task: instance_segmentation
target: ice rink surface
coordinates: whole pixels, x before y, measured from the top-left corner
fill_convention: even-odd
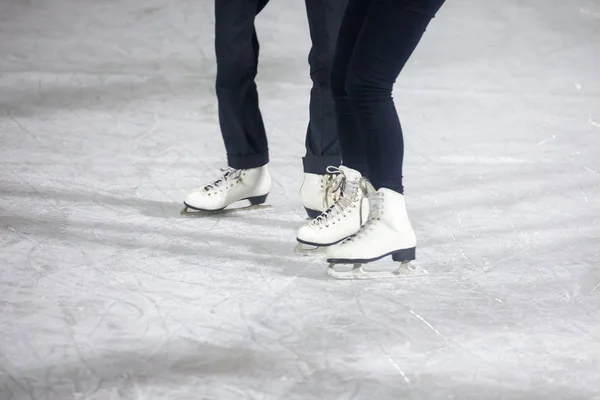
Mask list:
[[[257,21],[262,47],[259,82],[262,109],[269,134],[274,184],[267,209],[191,219],[178,214],[187,191],[216,177],[225,160],[218,125],[214,92],[213,3],[208,0],[2,0],[0,8],[0,400],[61,399],[394,399],[521,400],[600,399],[600,2],[593,0],[447,0],[397,84],[395,96],[406,136],[406,193],[419,241],[418,264],[430,272],[427,277],[390,281],[336,281],[327,277],[323,260],[294,256],[295,232],[304,218],[299,192],[310,83],[306,59],[310,43],[303,1],[273,0]]]

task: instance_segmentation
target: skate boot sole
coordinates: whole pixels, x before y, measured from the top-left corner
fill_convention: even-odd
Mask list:
[[[301,244],[303,244],[313,246],[326,247],[334,245],[341,242],[342,241],[347,238],[343,238],[337,241],[331,243],[327,243],[327,244],[311,242],[307,241],[297,238],[297,241]]]
[[[393,260],[397,262],[408,262],[412,261],[416,259],[416,247],[406,249],[396,250],[374,258],[366,259],[358,259],[328,258],[327,262],[334,264],[363,264],[373,262],[382,259],[391,255]]]
[[[325,255],[325,248],[336,244],[344,240],[346,238],[343,238],[338,241],[326,244],[310,242],[297,238],[297,244],[294,250],[295,253],[302,256],[317,256]],[[313,246],[310,248],[304,247],[306,246]]]
[[[351,279],[374,279],[397,278],[402,278],[426,275],[427,271],[411,265],[411,261],[416,260],[416,248],[408,248],[410,249],[395,250],[379,257],[368,259],[336,259],[330,258],[326,261],[330,263],[327,269],[327,274],[336,279],[348,280]],[[394,270],[378,270],[372,271],[363,269],[363,264],[373,262],[384,258],[391,255],[393,260],[401,264]],[[340,264],[353,264],[352,269],[344,271],[335,269],[335,266]]]
[[[262,205],[267,201],[268,193],[267,195],[255,196],[241,199],[233,203],[226,207],[219,209],[211,210],[199,208],[190,205],[184,202],[184,207],[181,211],[181,215],[188,216],[219,214],[229,212],[233,212],[245,210],[256,209],[270,208],[270,206],[266,206]],[[245,207],[231,208],[226,208],[241,201],[249,201],[250,205]],[[187,211],[192,210],[194,211]]]

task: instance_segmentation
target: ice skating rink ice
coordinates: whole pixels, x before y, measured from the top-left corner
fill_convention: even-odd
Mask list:
[[[430,272],[426,277],[392,281],[335,281],[326,277],[324,261],[294,256],[295,232],[305,217],[299,197],[309,87],[307,56],[309,41],[303,1],[273,0],[257,23],[262,46],[259,85],[261,104],[270,140],[274,186],[267,209],[191,219],[178,215],[187,190],[212,179],[225,164],[214,93],[213,6],[210,0],[29,0],[1,1],[0,5],[0,400],[63,399],[461,399],[475,400],[600,399],[600,2],[589,0],[447,0],[396,87],[395,96],[406,134],[406,194],[419,240],[418,263]]]

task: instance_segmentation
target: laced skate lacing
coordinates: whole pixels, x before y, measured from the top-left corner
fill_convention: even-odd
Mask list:
[[[324,194],[323,201],[324,209],[327,209],[338,201],[342,187],[342,184],[345,179],[345,176],[339,168],[331,166],[326,168],[327,174],[321,178],[322,189],[324,185]],[[330,196],[332,201],[330,204]]]
[[[202,186],[201,189],[207,192],[213,192],[224,188],[228,185],[237,180],[238,181],[240,180],[243,170],[236,169],[229,167],[227,168],[222,168],[220,169],[223,174],[221,177],[211,183]]]
[[[365,224],[355,235],[351,236],[342,242],[342,244],[346,244],[351,242],[364,236],[369,232],[380,222],[383,215],[384,207],[384,193],[377,192],[369,195],[369,216]]]
[[[341,189],[341,193],[336,202],[329,207],[318,217],[311,221],[311,225],[320,229],[327,228],[339,222],[348,215],[350,209],[356,208],[358,206],[362,208],[362,204],[367,192],[366,178],[361,178],[349,181],[343,172],[335,167],[328,167],[327,171],[330,173],[337,173],[338,175],[334,180],[331,188],[332,192]],[[362,212],[359,219],[362,226]]]

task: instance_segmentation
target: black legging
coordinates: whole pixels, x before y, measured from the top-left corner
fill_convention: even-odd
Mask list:
[[[428,24],[445,0],[350,0],[340,30],[332,72],[332,90],[335,102],[338,125],[338,131],[344,165],[356,169],[369,178],[376,189],[383,187],[403,193],[402,170],[404,147],[402,130],[392,97],[392,89],[397,77],[419,42]]]

